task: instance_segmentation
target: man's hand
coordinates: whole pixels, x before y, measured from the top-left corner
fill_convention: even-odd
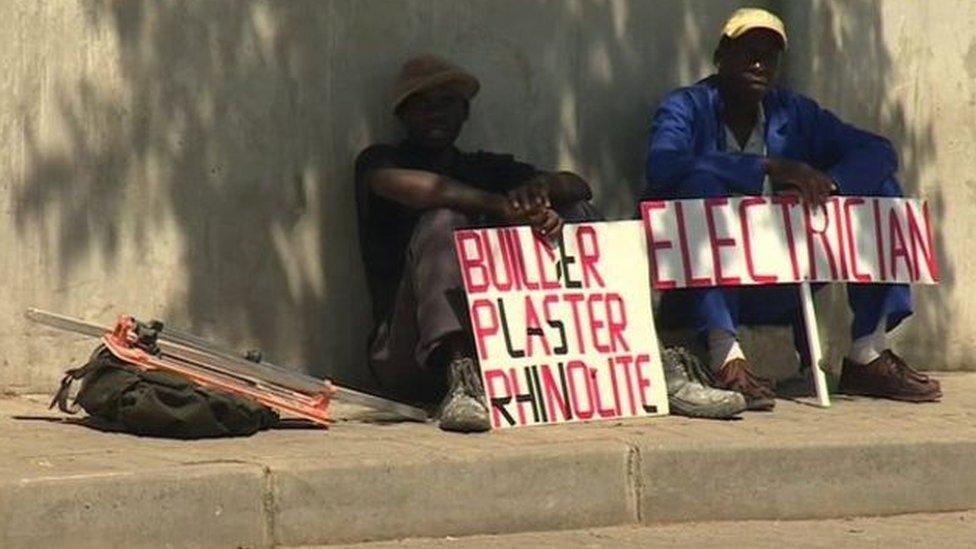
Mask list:
[[[546,174],[538,174],[516,188],[507,193],[508,198],[511,205],[515,210],[521,210],[534,211],[552,207],[549,195],[550,191],[549,183]]]
[[[592,197],[592,192],[588,184],[580,176],[568,171],[558,172],[539,172],[508,193],[509,198],[517,209],[536,208],[542,209],[565,206],[581,201],[589,201]]]
[[[544,236],[549,236],[560,234],[564,221],[554,209],[547,207],[534,207],[530,209],[523,206],[516,209],[509,197],[498,195],[493,195],[490,217],[504,224],[517,225],[529,225],[535,230]]]
[[[561,235],[562,228],[565,222],[556,211],[550,208],[547,208],[532,216],[531,223],[535,230],[545,237],[549,237]]]
[[[766,171],[775,185],[781,185],[794,189],[801,195],[803,199],[817,206],[822,205],[833,192],[837,190],[836,184],[828,175],[802,162],[780,158],[767,158],[765,164]]]

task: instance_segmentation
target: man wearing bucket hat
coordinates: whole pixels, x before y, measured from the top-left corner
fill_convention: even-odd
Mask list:
[[[818,205],[831,194],[901,197],[901,188],[894,177],[898,157],[887,140],[848,125],[810,99],[773,85],[781,56],[788,44],[786,29],[779,18],[766,10],[746,8],[735,11],[724,25],[714,57],[718,73],[668,95],[654,115],[647,158],[644,198],[677,199],[793,192]],[[769,287],[688,289],[665,292],[660,303],[659,319],[691,324],[708,345],[715,386],[743,392],[751,410],[770,410],[775,406],[773,383],[756,375],[740,348],[736,335],[739,324],[793,324],[795,345],[808,364],[796,288],[792,286]],[[917,402],[938,400],[941,396],[939,382],[914,370],[888,348],[886,334],[912,313],[909,288],[903,284],[848,285],[849,302],[853,312],[852,347],[844,361],[839,390],[846,393]]]
[[[370,367],[387,390],[402,399],[441,401],[440,422],[443,429],[459,431],[483,430],[489,427],[478,370],[464,324],[466,318],[459,267],[454,252],[452,231],[458,227],[485,224],[527,224],[546,235],[556,234],[564,221],[583,221],[600,219],[587,201],[591,195],[588,184],[570,172],[543,172],[503,154],[459,152],[453,145],[468,114],[468,102],[480,89],[476,77],[438,57],[422,56],[406,61],[394,88],[392,107],[407,135],[399,145],[373,145],[358,156],[356,167],[361,246],[377,322],[370,345]],[[699,383],[691,355],[668,349],[663,355],[671,412],[699,417],[728,418],[744,410],[746,401],[738,393],[713,389]]]
[[[395,396],[414,401],[441,402],[439,413],[441,428],[456,431],[479,431],[489,429],[488,415],[481,398],[480,376],[464,326],[466,320],[460,272],[454,252],[453,229],[465,226],[519,224],[530,225],[545,236],[558,234],[564,221],[582,221],[599,219],[587,201],[592,197],[588,183],[571,172],[545,172],[505,154],[461,152],[454,145],[469,112],[469,101],[479,92],[480,84],[475,76],[441,58],[426,54],[405,62],[393,89],[391,108],[404,129],[406,139],[395,145],[371,145],[356,160],[356,184],[361,248],[377,324],[370,341],[369,365],[385,389]]]

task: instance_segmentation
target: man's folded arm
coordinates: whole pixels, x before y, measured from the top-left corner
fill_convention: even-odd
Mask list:
[[[718,151],[696,154],[694,147],[692,106],[688,100],[678,94],[666,100],[656,113],[652,125],[646,168],[648,190],[657,193],[668,190],[684,181],[697,172],[713,175],[725,184],[730,192],[745,194],[761,194],[765,173],[764,160],[761,155],[722,152]]]
[[[803,109],[812,120],[814,126],[813,154],[820,164],[826,167],[825,171],[837,184],[842,194],[853,195],[875,195],[879,193],[883,182],[894,174],[898,167],[897,155],[889,141],[882,137],[857,128],[840,120],[832,112],[821,108],[814,101],[804,98]]]
[[[426,171],[401,168],[377,168],[366,173],[365,182],[375,194],[414,209],[421,210],[439,208],[448,208],[471,214],[485,214],[498,217],[502,215],[508,201],[501,195],[490,193],[462,183],[446,176]]]
[[[573,172],[565,171],[557,172],[539,172],[535,177],[543,180],[547,186],[549,199],[554,206],[561,206],[583,201],[588,201],[592,199],[592,191],[588,183],[581,177]]]

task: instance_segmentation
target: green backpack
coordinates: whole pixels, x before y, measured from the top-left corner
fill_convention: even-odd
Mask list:
[[[67,371],[51,406],[70,414],[77,413],[79,407],[85,410],[92,420],[88,422],[93,427],[138,435],[184,439],[191,439],[249,435],[276,425],[280,418],[273,410],[244,398],[218,391],[201,388],[175,375],[158,371],[144,371],[119,359],[103,346],[98,346],[85,366]],[[71,407],[67,403],[72,382],[81,379],[81,385]]]

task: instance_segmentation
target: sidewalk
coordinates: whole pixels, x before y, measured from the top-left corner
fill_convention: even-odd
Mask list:
[[[530,547],[536,549],[576,547],[591,549],[651,548],[666,549],[697,549],[711,547],[743,547],[751,549],[818,549],[857,548],[914,549],[936,545],[941,549],[971,549],[976,539],[976,511],[834,519],[777,521],[692,522],[663,525],[639,526],[634,525],[578,530],[569,530],[463,537],[419,538],[354,545],[362,549],[458,549],[508,549],[514,547]],[[300,549],[320,549],[308,547]]]
[[[46,410],[46,398],[0,398],[0,547],[185,545],[261,547],[275,545],[308,545],[427,536],[432,537],[581,528],[680,521],[820,518],[976,509],[976,374],[939,374],[947,398],[939,405],[913,405],[863,399],[836,399],[834,408],[822,410],[782,400],[773,414],[749,413],[740,421],[721,422],[672,418],[534,428],[467,436],[443,433],[433,425],[383,422],[360,409],[336,408],[340,421],[331,430],[281,429],[242,439],[187,442],[148,439],[98,432],[60,420],[64,415]]]

